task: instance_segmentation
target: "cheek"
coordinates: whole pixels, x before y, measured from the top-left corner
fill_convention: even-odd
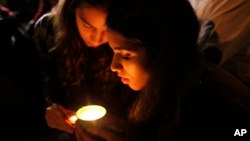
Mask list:
[[[142,68],[144,67],[137,66],[130,69],[131,78],[132,76],[131,83],[131,88],[132,86],[134,90],[140,90],[144,88],[148,82],[149,78],[149,73],[144,69]]]
[[[85,43],[89,41],[90,40],[91,32],[89,31],[87,31],[89,30],[84,27],[83,26],[81,22],[80,23],[79,19],[76,19],[76,23],[77,29],[82,39]]]
[[[138,86],[141,90],[142,89],[145,87],[148,82],[149,78],[149,73],[145,72],[147,71],[141,70],[138,74],[139,78],[138,76],[137,79]]]
[[[80,26],[77,26],[78,30],[79,33],[82,39],[86,42],[90,36],[89,32],[87,32],[85,28]]]

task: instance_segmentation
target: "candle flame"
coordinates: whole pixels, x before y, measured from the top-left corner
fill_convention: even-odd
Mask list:
[[[78,119],[76,115],[71,115],[73,116],[70,116],[68,120],[69,120],[71,124],[75,124],[76,120]]]

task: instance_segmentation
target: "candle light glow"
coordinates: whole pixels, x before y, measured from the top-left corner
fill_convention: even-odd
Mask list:
[[[71,124],[75,124],[76,120],[78,119],[76,115],[71,115],[68,119]]]
[[[102,106],[94,105],[88,105],[90,106],[85,106],[81,108],[76,112],[76,116],[80,119],[82,120],[91,121],[99,119],[103,117],[106,113],[105,107],[104,109]]]

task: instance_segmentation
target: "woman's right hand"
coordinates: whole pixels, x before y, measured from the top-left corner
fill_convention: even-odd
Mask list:
[[[60,105],[53,103],[52,105],[46,108],[46,113],[45,117],[48,125],[49,127],[57,129],[72,134],[74,131],[73,125],[68,122],[68,116],[74,114],[75,114],[75,112],[67,109],[63,107]]]

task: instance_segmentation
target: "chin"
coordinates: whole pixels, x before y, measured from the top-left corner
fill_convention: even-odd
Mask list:
[[[129,85],[130,88],[135,91],[140,91],[141,89],[142,88],[137,88],[139,87]]]
[[[88,45],[88,47],[92,48],[96,48],[100,46],[101,45]]]
[[[102,44],[97,44],[99,45],[90,43],[85,42],[86,45],[91,48],[96,48],[100,46]]]

